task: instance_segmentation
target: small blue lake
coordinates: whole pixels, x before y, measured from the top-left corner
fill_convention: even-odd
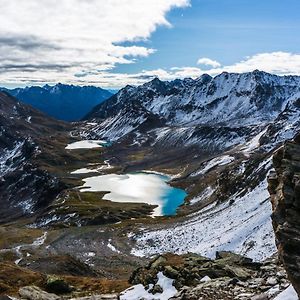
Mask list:
[[[103,199],[116,202],[137,203],[145,203],[158,206],[154,209],[153,216],[168,216],[175,215],[178,207],[184,203],[184,200],[187,194],[184,190],[170,186],[167,182],[171,179],[170,177],[153,173],[141,172],[136,173],[120,174],[110,174],[91,177],[84,179],[85,184],[80,189],[81,192],[109,192],[104,195]]]

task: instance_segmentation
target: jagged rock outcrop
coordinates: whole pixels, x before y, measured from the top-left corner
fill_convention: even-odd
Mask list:
[[[275,172],[272,172],[269,177],[269,191],[271,195],[271,199],[273,208],[273,216],[272,214],[273,225],[277,241],[277,245],[280,257],[282,260],[287,271],[289,277],[299,296],[300,294],[300,210],[300,134],[298,134],[293,141],[288,141],[274,154],[273,163],[275,168]]]
[[[262,263],[257,263],[246,257],[229,252],[222,251],[216,253],[216,259],[212,260],[192,253],[180,256],[179,255],[167,254],[157,257],[149,263],[146,267],[137,269],[132,275],[130,281],[133,284],[142,284],[146,287],[157,286],[157,275],[160,271],[168,278],[173,279],[173,284],[179,292],[170,299],[175,300],[231,300],[235,299],[250,300],[264,300],[273,299],[281,291],[285,289],[289,286],[283,266],[278,261],[276,255],[267,260]]]

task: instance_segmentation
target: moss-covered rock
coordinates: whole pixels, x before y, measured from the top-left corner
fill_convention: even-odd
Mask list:
[[[47,292],[51,293],[60,294],[64,294],[69,293],[73,290],[72,289],[68,283],[64,280],[63,279],[56,276],[48,276],[47,279],[45,287]]]

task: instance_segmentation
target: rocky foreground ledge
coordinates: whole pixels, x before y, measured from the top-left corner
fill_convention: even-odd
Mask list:
[[[229,252],[217,252],[215,261],[199,255],[189,254],[180,256],[172,254],[167,254],[159,257],[154,260],[145,268],[138,269],[131,277],[131,283],[136,284],[140,283],[145,286],[154,285],[152,289],[154,292],[160,290],[160,286],[156,286],[156,278],[158,273],[161,272],[169,278],[175,279],[173,284],[179,292],[175,296],[170,299],[175,300],[212,300],[217,299],[227,300],[231,299],[252,300],[272,299],[283,290],[289,286],[285,270],[276,257],[271,258],[262,263],[255,262],[248,258]]]
[[[248,258],[229,252],[218,252],[215,261],[195,254],[178,255],[168,254],[159,256],[152,260],[147,266],[137,269],[130,278],[130,283],[134,286],[129,290],[129,294],[124,293],[110,294],[101,295],[93,294],[79,297],[68,283],[69,282],[56,278],[47,281],[47,285],[42,287],[30,286],[21,287],[19,290],[19,295],[12,298],[0,298],[1,299],[53,300],[65,299],[90,300],[102,300],[155,299],[169,299],[160,297],[164,293],[163,286],[159,285],[158,278],[160,273],[172,282],[175,292],[171,297],[172,300],[230,300],[238,299],[243,300],[262,300],[273,299],[283,290],[289,287],[290,284],[285,271],[283,267],[275,256],[262,263],[255,262]],[[132,298],[125,296],[130,294],[130,290],[136,288],[145,290],[145,298]]]
[[[280,258],[283,262],[289,278],[298,294],[300,297],[300,134],[298,134],[293,141],[288,141],[274,154],[273,161],[275,171],[270,174],[269,179],[269,191],[271,195],[271,199],[273,208],[273,216],[272,214],[273,225],[276,237],[276,241]]]

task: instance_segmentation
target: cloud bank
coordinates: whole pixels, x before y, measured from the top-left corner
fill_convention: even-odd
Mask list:
[[[189,0],[88,0],[28,0],[24,1],[14,0],[0,0],[1,13],[0,26],[0,82],[35,82],[72,81],[87,74],[96,74],[113,69],[118,64],[127,64],[134,63],[135,59],[141,57],[146,57],[154,52],[154,49],[134,45],[138,41],[148,39],[158,26],[171,26],[166,17],[167,12],[176,7],[184,7],[189,5]],[[121,42],[130,42],[129,46],[121,46]]]
[[[237,63],[230,66],[226,66],[209,70],[213,74],[219,73],[223,71],[232,72],[237,72],[239,73],[252,71],[258,69],[271,73],[282,75],[300,75],[300,54],[296,54],[285,52],[274,52],[270,53],[263,53],[257,54],[253,56],[248,57],[240,62]]]
[[[284,52],[274,52],[270,53],[263,53],[248,57],[237,63],[231,65],[223,66],[218,62],[219,67],[213,67],[204,70],[199,67],[174,67],[167,70],[163,69],[149,70],[144,70],[135,74],[101,72],[103,73],[95,75],[90,75],[89,79],[92,84],[99,84],[103,86],[112,86],[121,87],[127,84],[134,85],[142,84],[145,82],[157,77],[163,80],[170,81],[178,78],[182,79],[187,77],[196,78],[205,73],[210,75],[215,76],[223,72],[230,72],[237,73],[250,72],[258,69],[267,72],[280,75],[300,75],[300,54],[295,54]],[[84,80],[79,83],[84,85]]]

